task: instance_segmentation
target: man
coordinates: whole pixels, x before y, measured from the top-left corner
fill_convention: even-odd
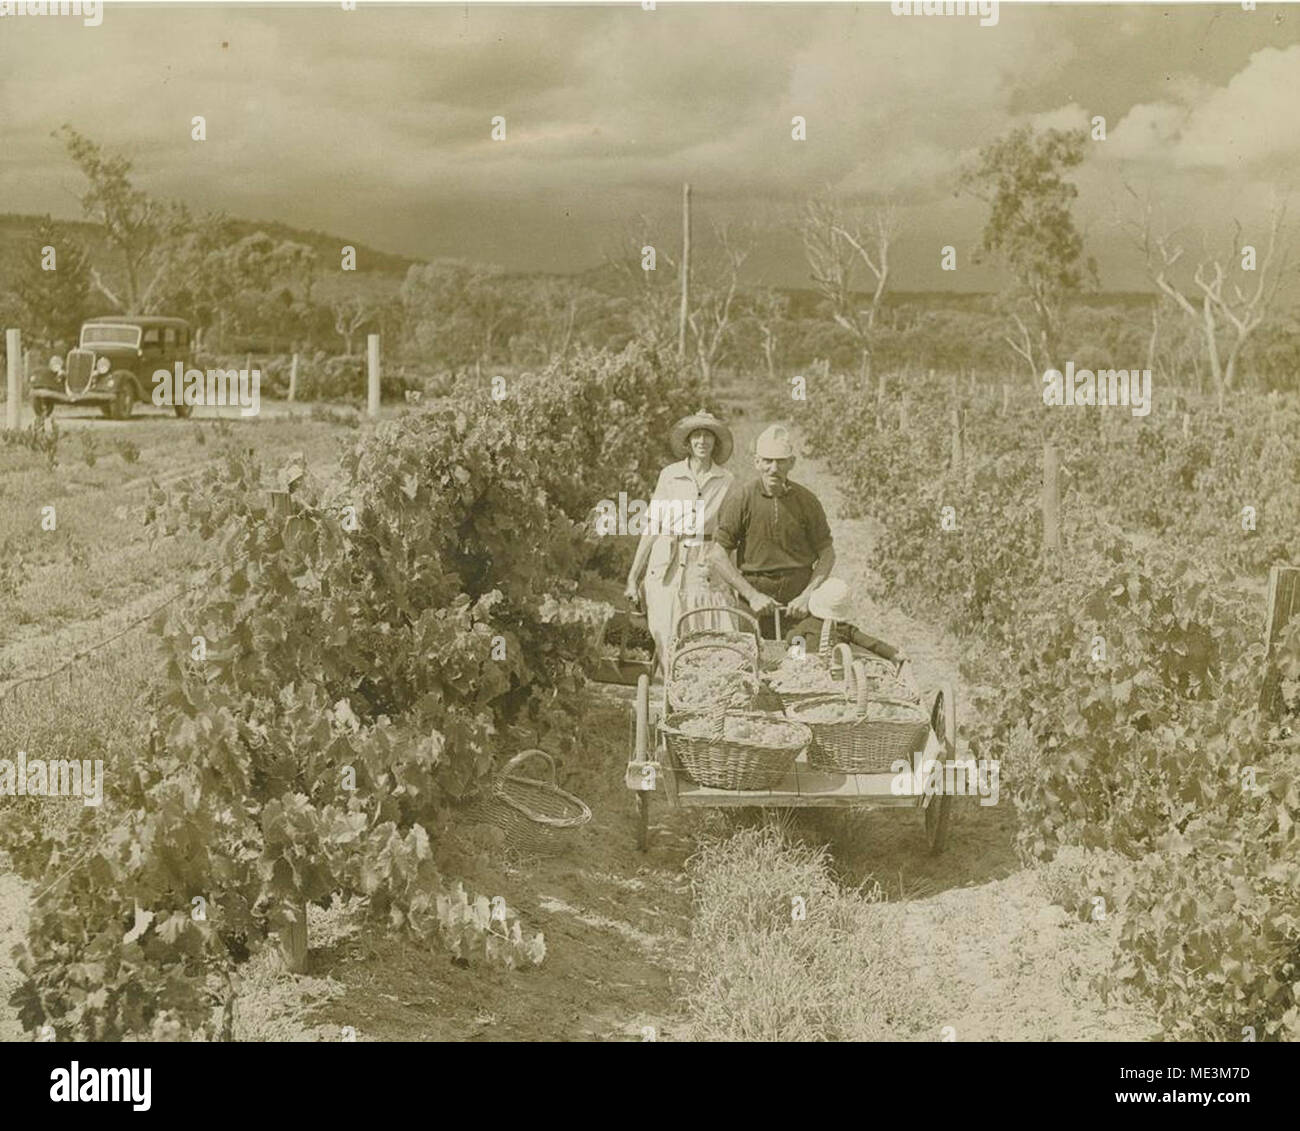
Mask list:
[[[773,608],[785,605],[791,625],[806,619],[811,595],[831,573],[836,561],[832,537],[822,504],[809,489],[788,479],[796,457],[788,428],[774,424],[757,437],[753,462],[759,477],[745,483],[733,482],[722,503],[709,556],[717,576],[732,586],[759,616],[764,638],[773,636]],[[728,555],[733,550],[737,553],[734,566]]]

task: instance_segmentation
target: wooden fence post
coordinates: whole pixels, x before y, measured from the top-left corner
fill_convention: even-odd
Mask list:
[[[6,330],[7,382],[6,427],[10,430],[18,430],[21,424],[22,390],[21,370],[23,365],[20,329],[12,328]]]
[[[1265,627],[1265,668],[1260,700],[1260,706],[1265,715],[1272,719],[1279,719],[1284,705],[1281,690],[1281,676],[1272,657],[1274,646],[1290,619],[1300,611],[1300,566],[1270,566]]]
[[[375,418],[379,415],[380,403],[380,334],[368,334],[367,339],[368,373],[368,415]]]
[[[278,929],[281,957],[290,973],[305,973],[307,969],[308,943],[305,901],[299,901],[294,908],[295,922]]]
[[[296,396],[299,361],[299,353],[293,352],[289,379],[288,400],[291,403],[295,401]]]
[[[1050,553],[1060,551],[1059,509],[1059,457],[1057,449],[1051,443],[1045,443],[1043,449],[1043,484],[1042,501],[1043,523],[1043,542],[1045,550]]]

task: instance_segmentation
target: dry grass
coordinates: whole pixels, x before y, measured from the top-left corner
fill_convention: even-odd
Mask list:
[[[791,843],[778,826],[743,829],[725,839],[708,839],[689,863],[696,903],[692,942],[697,979],[688,997],[691,1037],[698,1040],[864,1041],[899,1039],[905,1034],[902,1019],[919,1008],[910,973],[901,960],[901,937],[895,916],[881,914],[879,888],[853,892],[841,890],[831,878],[825,849]],[[800,896],[805,919],[795,919],[793,899]]]

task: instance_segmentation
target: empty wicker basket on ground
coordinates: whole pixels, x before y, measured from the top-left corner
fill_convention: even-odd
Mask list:
[[[776,785],[793,769],[796,758],[807,748],[812,736],[807,726],[760,712],[706,710],[686,711],[669,716],[661,726],[669,753],[692,780],[702,785],[729,790],[766,790]]]
[[[840,773],[882,773],[892,771],[895,760],[908,759],[925,744],[929,731],[929,721],[922,707],[906,699],[887,697],[872,693],[869,678],[860,660],[854,667],[853,694],[829,695],[812,698],[787,706],[787,717],[806,724],[813,733],[807,760],[813,768]]]
[[[495,825],[504,832],[508,847],[518,852],[534,855],[548,855],[562,850],[573,838],[576,830],[591,820],[591,811],[583,801],[555,784],[555,767],[552,757],[544,751],[533,749],[522,752],[508,761],[491,785],[489,793],[475,808],[474,819]],[[549,780],[529,777],[512,772],[524,762],[535,758],[545,761]]]

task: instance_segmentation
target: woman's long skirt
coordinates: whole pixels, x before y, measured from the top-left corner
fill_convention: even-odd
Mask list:
[[[713,578],[711,570],[703,559],[708,546],[675,546],[675,558],[665,566],[652,569],[647,573],[645,584],[647,619],[656,644],[656,655],[660,672],[664,672],[672,642],[672,636],[680,614],[689,610],[711,606],[734,606],[738,599],[729,586]],[[682,634],[711,630],[734,631],[737,626],[734,618],[724,612],[712,611],[690,617],[681,624]]]

